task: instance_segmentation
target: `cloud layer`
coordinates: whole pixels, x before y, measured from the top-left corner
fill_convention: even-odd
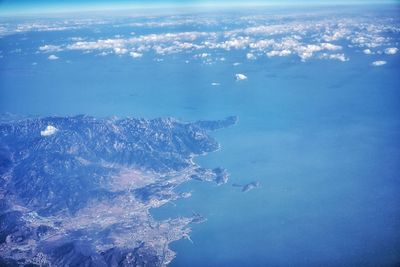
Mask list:
[[[353,52],[363,55],[394,55],[398,52],[400,28],[399,20],[395,17],[373,16],[355,16],[351,14],[324,14],[306,13],[283,15],[275,15],[267,14],[234,16],[229,14],[218,16],[210,15],[185,15],[141,17],[130,17],[114,19],[80,19],[58,20],[49,22],[39,21],[24,22],[15,25],[7,24],[0,24],[0,35],[7,35],[30,31],[67,31],[85,28],[94,30],[95,34],[88,37],[86,35],[70,37],[62,42],[54,43],[45,43],[37,48],[39,53],[61,53],[67,51],[72,51],[105,56],[111,55],[128,56],[137,60],[150,53],[156,60],[166,55],[175,54],[188,54],[189,57],[209,63],[226,60],[220,54],[225,51],[242,53],[245,60],[256,60],[264,58],[285,57],[292,57],[301,62],[320,59],[344,62],[349,61]],[[101,28],[112,28],[113,36],[102,33]]]

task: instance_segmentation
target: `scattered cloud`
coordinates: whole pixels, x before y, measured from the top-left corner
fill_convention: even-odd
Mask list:
[[[131,52],[129,53],[132,58],[139,58],[143,56],[143,54],[141,53],[135,52]]]
[[[126,54],[128,51],[126,48],[116,47],[113,48],[115,54],[119,55]]]
[[[44,45],[39,47],[39,51],[47,53],[48,52],[59,52],[63,50],[61,47],[62,46],[54,45]]]
[[[200,58],[206,58],[210,56],[210,54],[208,53],[200,53],[202,54],[195,55],[195,57]]]
[[[324,50],[335,51],[343,49],[341,48],[343,47],[339,45],[335,45],[330,43],[321,43],[320,46],[321,49]]]
[[[238,73],[240,74],[235,74],[235,77],[236,81],[240,81],[248,79],[247,78],[247,76],[243,74],[242,74]]]
[[[373,52],[369,49],[364,49],[363,52],[364,54],[369,55],[373,54]]]
[[[339,54],[331,54],[323,53],[321,56],[321,58],[325,59],[329,59],[338,60],[342,62],[350,61],[349,60],[343,53]]]
[[[44,44],[38,47],[38,53],[57,53],[63,51],[80,51],[84,53],[92,53],[96,55],[107,55],[130,56],[134,58],[139,58],[148,53],[154,55],[154,59],[177,53],[188,54],[192,57],[202,59],[203,63],[210,64],[217,61],[221,61],[218,56],[221,51],[243,51],[248,60],[257,60],[264,57],[293,57],[301,61],[306,61],[310,59],[324,59],[337,60],[343,62],[348,61],[351,50],[362,51],[365,55],[384,53],[391,55],[398,53],[398,48],[390,46],[398,45],[395,35],[400,33],[400,27],[399,22],[389,15],[380,17],[372,16],[363,16],[357,17],[347,14],[335,14],[328,17],[316,13],[300,14],[272,15],[232,16],[228,15],[215,17],[206,15],[195,17],[193,15],[137,17],[98,19],[56,19],[49,21],[44,19],[13,23],[0,23],[0,35],[14,34],[33,31],[65,31],[100,25],[112,26],[115,30],[112,35],[105,36],[95,27],[94,35],[82,37],[78,36],[79,32],[74,30],[72,36],[67,36],[63,43],[58,41],[54,44]],[[119,28],[128,29],[130,34],[119,33]],[[182,27],[192,30],[186,31],[179,31]],[[210,55],[216,55],[215,59]]]
[[[246,56],[247,59],[250,60],[255,60],[256,58],[256,56],[252,53],[247,53]]]
[[[397,53],[398,52],[398,48],[392,47],[390,48],[386,48],[384,52],[386,53],[384,54],[392,55]]]
[[[69,19],[61,18],[57,20],[49,20],[43,19],[33,20],[29,19],[25,21],[18,21],[15,23],[9,23],[3,22],[3,25],[0,24],[0,37],[5,36],[24,33],[31,32],[45,32],[58,31],[75,30],[92,26],[99,25],[107,23],[104,19],[91,19],[77,18]]]
[[[279,51],[272,50],[274,51],[270,51],[266,53],[267,57],[283,56],[287,56],[291,54],[292,52],[290,50],[286,49]]]
[[[40,132],[41,136],[49,136],[55,134],[58,130],[57,128],[51,125],[48,125],[45,129]]]
[[[388,62],[381,60],[377,61],[372,62],[372,65],[375,66],[381,66],[386,64]]]
[[[53,54],[47,57],[49,58],[47,59],[51,60],[55,60],[59,59],[59,57]]]

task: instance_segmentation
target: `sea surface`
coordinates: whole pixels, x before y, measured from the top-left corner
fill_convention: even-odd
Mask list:
[[[137,61],[128,56],[101,56],[75,51],[63,51],[57,60],[48,60],[48,54],[36,53],[38,47],[44,44],[62,42],[66,36],[94,36],[97,32],[90,29],[30,32],[3,36],[0,40],[0,112],[32,116],[68,115],[87,114],[99,117],[174,117],[183,121],[219,119],[232,115],[238,116],[239,120],[235,126],[217,131],[212,134],[222,145],[219,151],[195,158],[200,165],[212,168],[223,165],[231,175],[228,183],[221,186],[195,181],[182,185],[179,190],[192,192],[192,198],[182,199],[152,211],[155,218],[166,218],[199,213],[207,218],[206,222],[193,226],[190,240],[180,240],[170,246],[178,253],[170,266],[232,266],[394,266],[400,262],[400,53],[389,55],[383,54],[367,56],[358,49],[344,49],[349,61],[310,59],[303,62],[296,57],[260,57],[255,60],[246,60],[246,53],[240,50],[219,51],[218,56],[226,59],[207,64],[198,59],[190,58],[184,53],[165,55],[157,62],[158,55],[145,54]],[[260,187],[245,193],[231,183],[245,184],[254,181],[260,182]],[[387,64],[377,67],[370,65],[374,60],[386,60]],[[247,80],[237,81],[234,76],[239,73],[246,74]],[[399,46],[398,32],[391,44]],[[102,33],[106,34],[116,30],[108,26]],[[377,8],[375,16],[388,15]],[[397,7],[391,14],[395,17],[399,15]],[[187,30],[184,25],[178,30]]]

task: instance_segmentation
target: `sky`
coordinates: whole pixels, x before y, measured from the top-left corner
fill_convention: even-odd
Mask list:
[[[253,0],[249,1],[237,0],[119,0],[115,1],[103,0],[0,0],[0,14],[25,13],[52,11],[84,10],[111,9],[126,8],[127,6],[134,7],[152,7],[175,6],[210,5],[279,5],[310,5],[333,4],[363,4],[400,3],[400,0]]]

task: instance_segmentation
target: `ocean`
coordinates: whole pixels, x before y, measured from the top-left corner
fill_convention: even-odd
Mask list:
[[[212,168],[220,166],[226,168],[230,174],[230,181],[222,186],[195,181],[182,185],[178,190],[192,192],[192,198],[179,200],[152,211],[153,216],[160,219],[188,215],[197,212],[206,217],[208,221],[192,226],[191,241],[181,240],[170,245],[178,254],[169,266],[210,266],[394,266],[400,263],[400,161],[400,55],[379,54],[367,56],[358,49],[343,48],[349,60],[345,62],[312,58],[303,62],[296,56],[272,57],[261,56],[255,60],[247,60],[245,50],[216,51],[214,60],[209,64],[201,58],[194,58],[185,53],[160,56],[153,53],[146,53],[139,59],[114,55],[101,56],[93,52],[64,51],[58,54],[58,60],[48,60],[48,54],[36,53],[38,47],[48,43],[62,43],[68,38],[84,36],[94,39],[100,32],[105,36],[116,34],[118,28],[96,26],[92,28],[20,33],[1,37],[0,82],[0,112],[32,116],[39,116],[88,114],[100,117],[174,117],[183,121],[218,119],[233,115],[239,116],[237,125],[211,133],[222,146],[218,151],[194,159],[199,165]],[[260,187],[244,193],[231,183],[245,184],[258,180]],[[193,29],[202,30],[201,26],[177,26],[174,31]],[[385,59],[388,63],[379,67],[371,66],[372,61]],[[399,45],[399,34],[391,33],[394,47]],[[239,73],[246,74],[247,80],[237,81],[234,76]],[[127,34],[131,30],[123,28],[118,34]]]

